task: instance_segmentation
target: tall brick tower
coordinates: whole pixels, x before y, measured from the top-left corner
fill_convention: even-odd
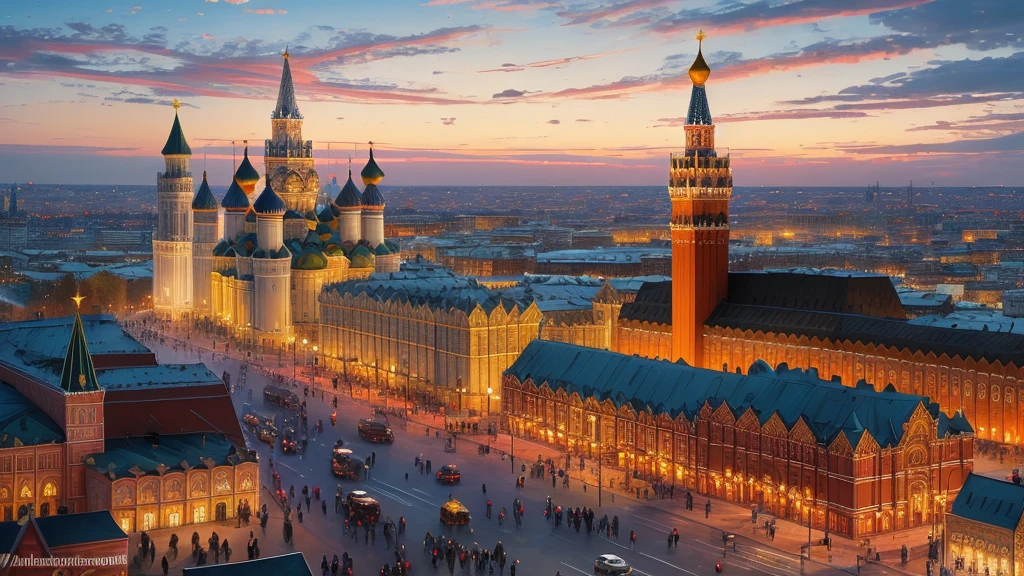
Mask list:
[[[672,206],[671,227],[672,249],[672,360],[681,358],[692,366],[703,367],[703,324],[714,308],[727,297],[729,227],[728,210],[732,189],[732,175],[729,156],[718,158],[714,140],[715,132],[704,86],[711,72],[701,53],[702,41],[705,37],[702,31],[697,38],[700,43],[697,56],[688,73],[693,84],[685,129],[685,152],[670,154],[669,194]]]

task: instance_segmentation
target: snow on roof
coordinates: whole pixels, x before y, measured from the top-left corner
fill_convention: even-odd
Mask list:
[[[545,252],[537,255],[537,262],[580,263],[594,263],[598,262],[628,264],[640,263],[642,257],[671,257],[671,248],[647,247],[611,247],[596,249],[574,249]]]

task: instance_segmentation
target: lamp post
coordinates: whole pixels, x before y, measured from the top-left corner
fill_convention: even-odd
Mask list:
[[[310,382],[311,388],[315,389],[316,363],[317,353],[319,348],[316,344],[312,347],[313,353],[311,360],[311,369]]]
[[[511,467],[512,473],[515,473],[514,450],[514,438],[515,440],[513,421],[511,412],[507,415],[508,419],[508,423],[510,438],[510,455]]]
[[[493,393],[493,389],[489,386],[486,391],[487,391],[486,419],[487,417],[488,421],[490,416],[490,411],[491,397]]]
[[[591,442],[591,449],[598,448],[598,460],[599,464],[598,468],[599,472],[598,483],[598,506],[601,507],[602,503],[602,489],[603,485],[602,464],[603,448],[598,442]]]
[[[296,371],[297,363],[297,344],[296,340],[294,336],[288,338],[293,348],[293,381],[297,379]]]
[[[305,365],[306,345],[307,347],[308,341],[306,338],[303,338],[301,342],[303,346],[303,365]]]

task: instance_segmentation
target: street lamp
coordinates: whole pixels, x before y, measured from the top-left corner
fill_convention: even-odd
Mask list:
[[[598,485],[598,506],[601,507],[602,503],[602,498],[603,476],[602,472],[603,458],[603,446],[595,442],[591,442],[591,449],[598,448],[598,460],[599,464],[598,468],[599,472]]]
[[[317,345],[312,346],[313,354],[311,360],[311,374],[310,378],[311,386],[315,392],[315,373],[317,353],[319,349]]]
[[[297,346],[296,340],[294,336],[289,337],[289,342],[292,346],[293,350],[293,381],[297,379],[296,372],[297,360],[297,356],[296,352]]]
[[[490,413],[491,395],[493,394],[493,390],[490,386],[487,389],[487,397],[486,416],[489,421]]]

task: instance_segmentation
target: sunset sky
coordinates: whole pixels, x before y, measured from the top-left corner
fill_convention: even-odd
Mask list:
[[[351,153],[360,168],[372,139],[388,185],[661,185],[667,181],[668,153],[680,149],[691,84],[685,72],[697,53],[696,32],[705,30],[704,54],[713,71],[707,86],[720,154],[732,153],[736,185],[906,185],[907,180],[939,186],[1024,185],[1024,4],[1021,0],[807,0],[776,1],[562,0],[238,0],[110,1],[4,2],[0,10],[0,182],[153,184],[162,163],[159,153],[173,120],[172,98],[182,100],[181,122],[193,150],[193,172],[208,168],[212,185],[229,183],[233,140],[255,142],[254,165],[262,167],[262,140],[268,137],[284,49],[289,49],[306,139],[313,139],[319,173],[340,172]]]

